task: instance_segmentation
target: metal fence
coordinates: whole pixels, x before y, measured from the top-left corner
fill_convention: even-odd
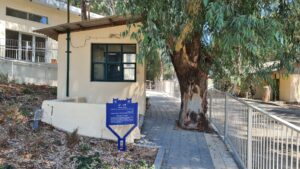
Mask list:
[[[296,126],[261,109],[247,103],[227,93],[219,91],[215,89],[209,89],[208,95],[209,97],[209,119],[217,131],[219,135],[221,135],[224,141],[232,150],[234,155],[241,167],[251,169],[300,169],[300,127]]]
[[[34,46],[31,41],[21,41],[19,44],[19,41],[14,39],[4,39],[5,43],[4,45],[0,45],[0,57],[8,59],[19,60],[30,62],[45,63],[50,63],[51,59],[56,60],[57,58],[58,52],[57,54],[57,49],[52,49],[46,48],[46,46],[44,42],[36,42]]]

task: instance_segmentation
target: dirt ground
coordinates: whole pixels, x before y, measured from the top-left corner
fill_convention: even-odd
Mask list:
[[[0,84],[0,169],[23,168],[50,168],[67,169],[76,168],[80,169],[95,168],[105,168],[109,169],[122,168],[150,168],[154,162],[157,152],[157,148],[146,148],[131,144],[127,145],[128,150],[125,152],[118,152],[116,142],[106,140],[84,137],[77,135],[76,130],[72,133],[65,133],[46,124],[40,123],[40,126],[35,132],[32,127],[33,112],[40,107],[43,100],[50,99],[55,99],[56,95],[56,88],[52,88],[47,86],[22,85],[12,84]]]

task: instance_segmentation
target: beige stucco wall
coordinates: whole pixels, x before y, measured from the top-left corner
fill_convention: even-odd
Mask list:
[[[293,65],[294,69],[293,72],[289,73],[288,76],[284,75],[281,75],[280,78],[280,100],[288,102],[300,102],[300,63],[296,63],[294,64]],[[284,73],[285,71],[286,70],[281,71]]]
[[[280,79],[280,100],[288,102],[300,102],[300,74],[290,74],[287,76],[282,76]]]
[[[290,89],[291,87],[290,98],[290,102],[298,102],[299,104],[300,100],[300,74],[294,74],[290,75],[291,77],[291,84]]]
[[[51,26],[54,26],[59,24],[66,23],[67,19],[67,14],[66,12],[31,2],[30,0],[0,0],[0,46],[5,44],[4,38],[5,40],[5,30],[7,29],[17,31],[28,34],[35,35],[46,38],[44,35],[33,33],[33,29],[34,30]],[[36,14],[48,17],[48,24],[44,24],[36,22],[23,19],[10,16],[6,16],[6,6],[11,8]],[[47,38],[46,47],[52,49],[57,49],[57,42],[49,38]],[[71,22],[80,21],[81,17],[74,14],[71,14],[70,17]]]
[[[126,29],[126,25],[106,28],[93,30],[76,32],[71,32],[71,45],[70,68],[70,88],[69,86],[70,97],[85,97],[88,103],[105,104],[103,103],[112,102],[113,97],[121,99],[132,98],[134,102],[138,102],[139,106],[139,114],[145,114],[145,87],[144,83],[145,79],[145,75],[144,66],[141,64],[137,64],[136,78],[136,82],[91,82],[91,43],[102,43],[107,44],[107,43],[130,44],[137,42],[129,37],[122,38],[118,35]],[[59,45],[58,72],[58,98],[66,98],[66,34],[60,34],[58,41]]]
[[[280,90],[279,95],[279,99],[282,101],[290,101],[291,85],[291,77],[289,76],[281,75],[280,77],[279,92]]]
[[[279,77],[279,99],[280,101],[291,102],[300,102],[300,74],[297,73],[293,74],[286,75],[284,74],[278,74],[277,72],[277,77]],[[256,86],[256,93],[254,97],[256,99],[261,99],[264,91],[262,86],[260,85],[261,86]],[[271,92],[271,96],[272,98],[272,94]]]

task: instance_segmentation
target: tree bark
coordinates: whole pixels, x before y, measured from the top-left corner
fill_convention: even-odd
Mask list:
[[[209,66],[209,63],[206,58],[201,51],[201,45],[199,35],[195,35],[191,42],[184,42],[179,49],[177,46],[177,50],[172,52],[171,57],[172,62],[179,82],[181,95],[181,106],[180,110],[178,123],[180,127],[185,129],[206,130],[208,129],[208,123],[206,118],[207,104],[207,81],[208,77],[207,66]]]
[[[82,21],[84,21],[88,19],[87,14],[87,9],[86,0],[81,0],[81,17]]]

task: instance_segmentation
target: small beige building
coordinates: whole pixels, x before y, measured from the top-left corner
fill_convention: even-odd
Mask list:
[[[286,74],[282,71],[275,71],[272,73],[272,77],[274,80],[276,84],[276,88],[272,89],[269,85],[270,92],[271,90],[270,99],[272,100],[276,100],[283,101],[289,103],[300,103],[300,63],[295,63],[294,66],[294,70],[292,73]],[[262,86],[256,88],[256,93],[254,97],[255,98],[260,100],[263,96],[264,90]],[[274,94],[274,90],[277,90],[278,95]]]
[[[116,139],[105,126],[106,103],[111,103],[114,98],[124,99],[129,98],[138,103],[138,112],[141,117],[145,112],[145,71],[142,63],[137,63],[136,55],[138,51],[138,46],[136,40],[132,39],[128,36],[122,38],[121,33],[127,30],[127,24],[128,18],[120,16],[115,16],[104,18],[70,23],[37,30],[37,32],[46,35],[55,40],[58,40],[58,85],[57,94],[58,100],[52,101],[45,101],[42,106],[44,111],[43,121],[65,130],[72,131],[77,127],[79,134],[95,137],[99,137],[109,139]],[[67,65],[67,30],[71,31],[69,66],[69,71]],[[129,137],[131,141],[140,137],[138,128]],[[118,130],[126,130],[126,127],[122,126]],[[67,81],[69,75],[69,86]]]

